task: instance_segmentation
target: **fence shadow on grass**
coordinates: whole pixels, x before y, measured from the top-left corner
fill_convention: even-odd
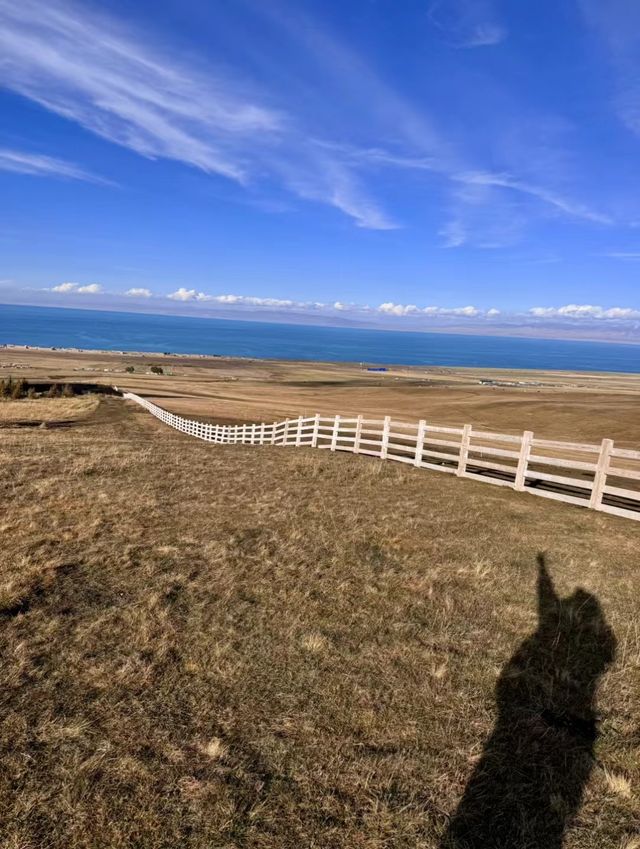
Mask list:
[[[538,627],[534,634],[525,639],[503,669],[495,690],[499,717],[443,839],[440,849],[561,849],[565,832],[580,806],[584,789],[594,764],[594,746],[598,733],[595,697],[599,680],[615,656],[616,639],[595,596],[578,587],[570,597],[558,598],[543,555],[538,554]]]

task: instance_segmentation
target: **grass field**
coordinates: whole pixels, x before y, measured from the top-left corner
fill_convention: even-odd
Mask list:
[[[399,420],[414,421],[423,418],[433,424],[458,426],[465,424],[513,433],[532,429],[538,436],[569,441],[600,442],[604,437],[614,439],[619,446],[640,446],[640,375],[420,367],[392,367],[385,373],[370,373],[353,364],[263,361],[207,357],[188,357],[5,349],[0,356],[0,376],[66,382],[97,382],[114,384],[148,397],[172,412],[222,423],[280,420],[301,415],[358,415],[379,418],[388,414]],[[147,373],[151,365],[160,365],[167,373],[160,376]],[[126,367],[135,368],[134,374],[125,373]]]
[[[64,422],[77,420],[83,418],[97,408],[98,399],[90,396],[79,396],[81,397],[51,399],[47,398],[23,399],[18,401],[6,400],[0,400],[0,426],[6,424],[44,422]]]
[[[442,849],[637,849],[640,832],[640,565],[637,524],[477,483],[361,458],[306,450],[205,445],[169,430],[136,406],[106,398],[88,417],[65,429],[4,431],[0,444],[0,533],[1,712],[0,845],[18,849],[97,847],[405,848]]]

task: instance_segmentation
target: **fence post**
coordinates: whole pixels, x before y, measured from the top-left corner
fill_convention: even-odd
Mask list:
[[[472,429],[472,425],[466,424],[463,428],[461,440],[460,451],[457,470],[456,471],[457,476],[464,476],[465,474],[467,462]]]
[[[312,435],[311,447],[317,447],[319,432],[319,426],[320,414],[316,413],[315,415],[313,428]]]
[[[363,418],[361,413],[357,418],[354,440],[354,445],[353,450],[356,455],[360,452],[360,445],[362,428]]]
[[[336,451],[337,440],[339,428],[340,419],[340,415],[336,415],[334,420],[334,424],[332,433],[330,449],[332,451]]]
[[[297,422],[297,426],[295,442],[295,447],[299,447],[301,442],[302,432],[302,425],[303,417],[299,415]]]
[[[271,426],[271,438],[270,443],[271,445],[275,445],[276,441],[276,422],[273,422]]]
[[[526,475],[533,437],[533,432],[529,431],[524,431],[522,438],[521,447],[518,462],[514,486],[515,490],[524,492],[526,479]]]
[[[283,440],[282,445],[286,447],[289,430],[289,424],[290,420],[287,418],[285,421],[285,425],[283,433]]]
[[[259,444],[263,445],[265,441],[265,424],[266,423],[262,422],[260,427],[260,431]]]
[[[424,447],[424,440],[426,429],[426,420],[420,420],[418,426],[416,441],[416,448],[414,462],[414,466],[419,467],[421,466]]]
[[[594,477],[589,507],[593,509],[600,509],[602,503],[611,456],[614,445],[613,440],[609,439],[603,439]]]
[[[380,455],[381,459],[386,459],[388,452],[388,447],[390,426],[391,420],[390,416],[386,416],[384,420],[383,427],[381,443],[381,448]]]

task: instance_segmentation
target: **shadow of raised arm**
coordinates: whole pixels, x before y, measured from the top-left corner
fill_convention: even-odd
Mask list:
[[[441,849],[561,849],[565,832],[581,803],[583,791],[594,763],[593,748],[598,732],[595,698],[600,678],[614,658],[616,641],[595,596],[578,587],[568,598],[558,597],[543,554],[538,554],[538,629],[524,640],[502,670],[496,686],[497,721],[442,840]]]

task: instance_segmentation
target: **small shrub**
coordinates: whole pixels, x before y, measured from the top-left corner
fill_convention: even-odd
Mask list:
[[[13,383],[10,397],[14,400],[18,400],[23,398],[26,396],[28,388],[26,381],[23,378]]]
[[[73,387],[69,384],[65,384],[62,389],[62,397],[68,398],[73,397],[75,393],[74,392]]]
[[[29,388],[27,392],[27,398],[29,399],[33,399],[37,398],[37,393],[34,387],[29,387]]]
[[[164,374],[163,368],[159,366],[155,365],[151,366],[150,371],[151,373],[160,375]]]
[[[46,394],[46,398],[56,398],[60,396],[60,392],[58,384],[51,384],[51,385]]]
[[[12,397],[13,387],[13,382],[10,376],[5,380],[0,381],[0,398],[8,399]]]
[[[134,373],[134,367],[130,365],[129,365],[125,367],[125,372],[130,374],[133,373]]]

